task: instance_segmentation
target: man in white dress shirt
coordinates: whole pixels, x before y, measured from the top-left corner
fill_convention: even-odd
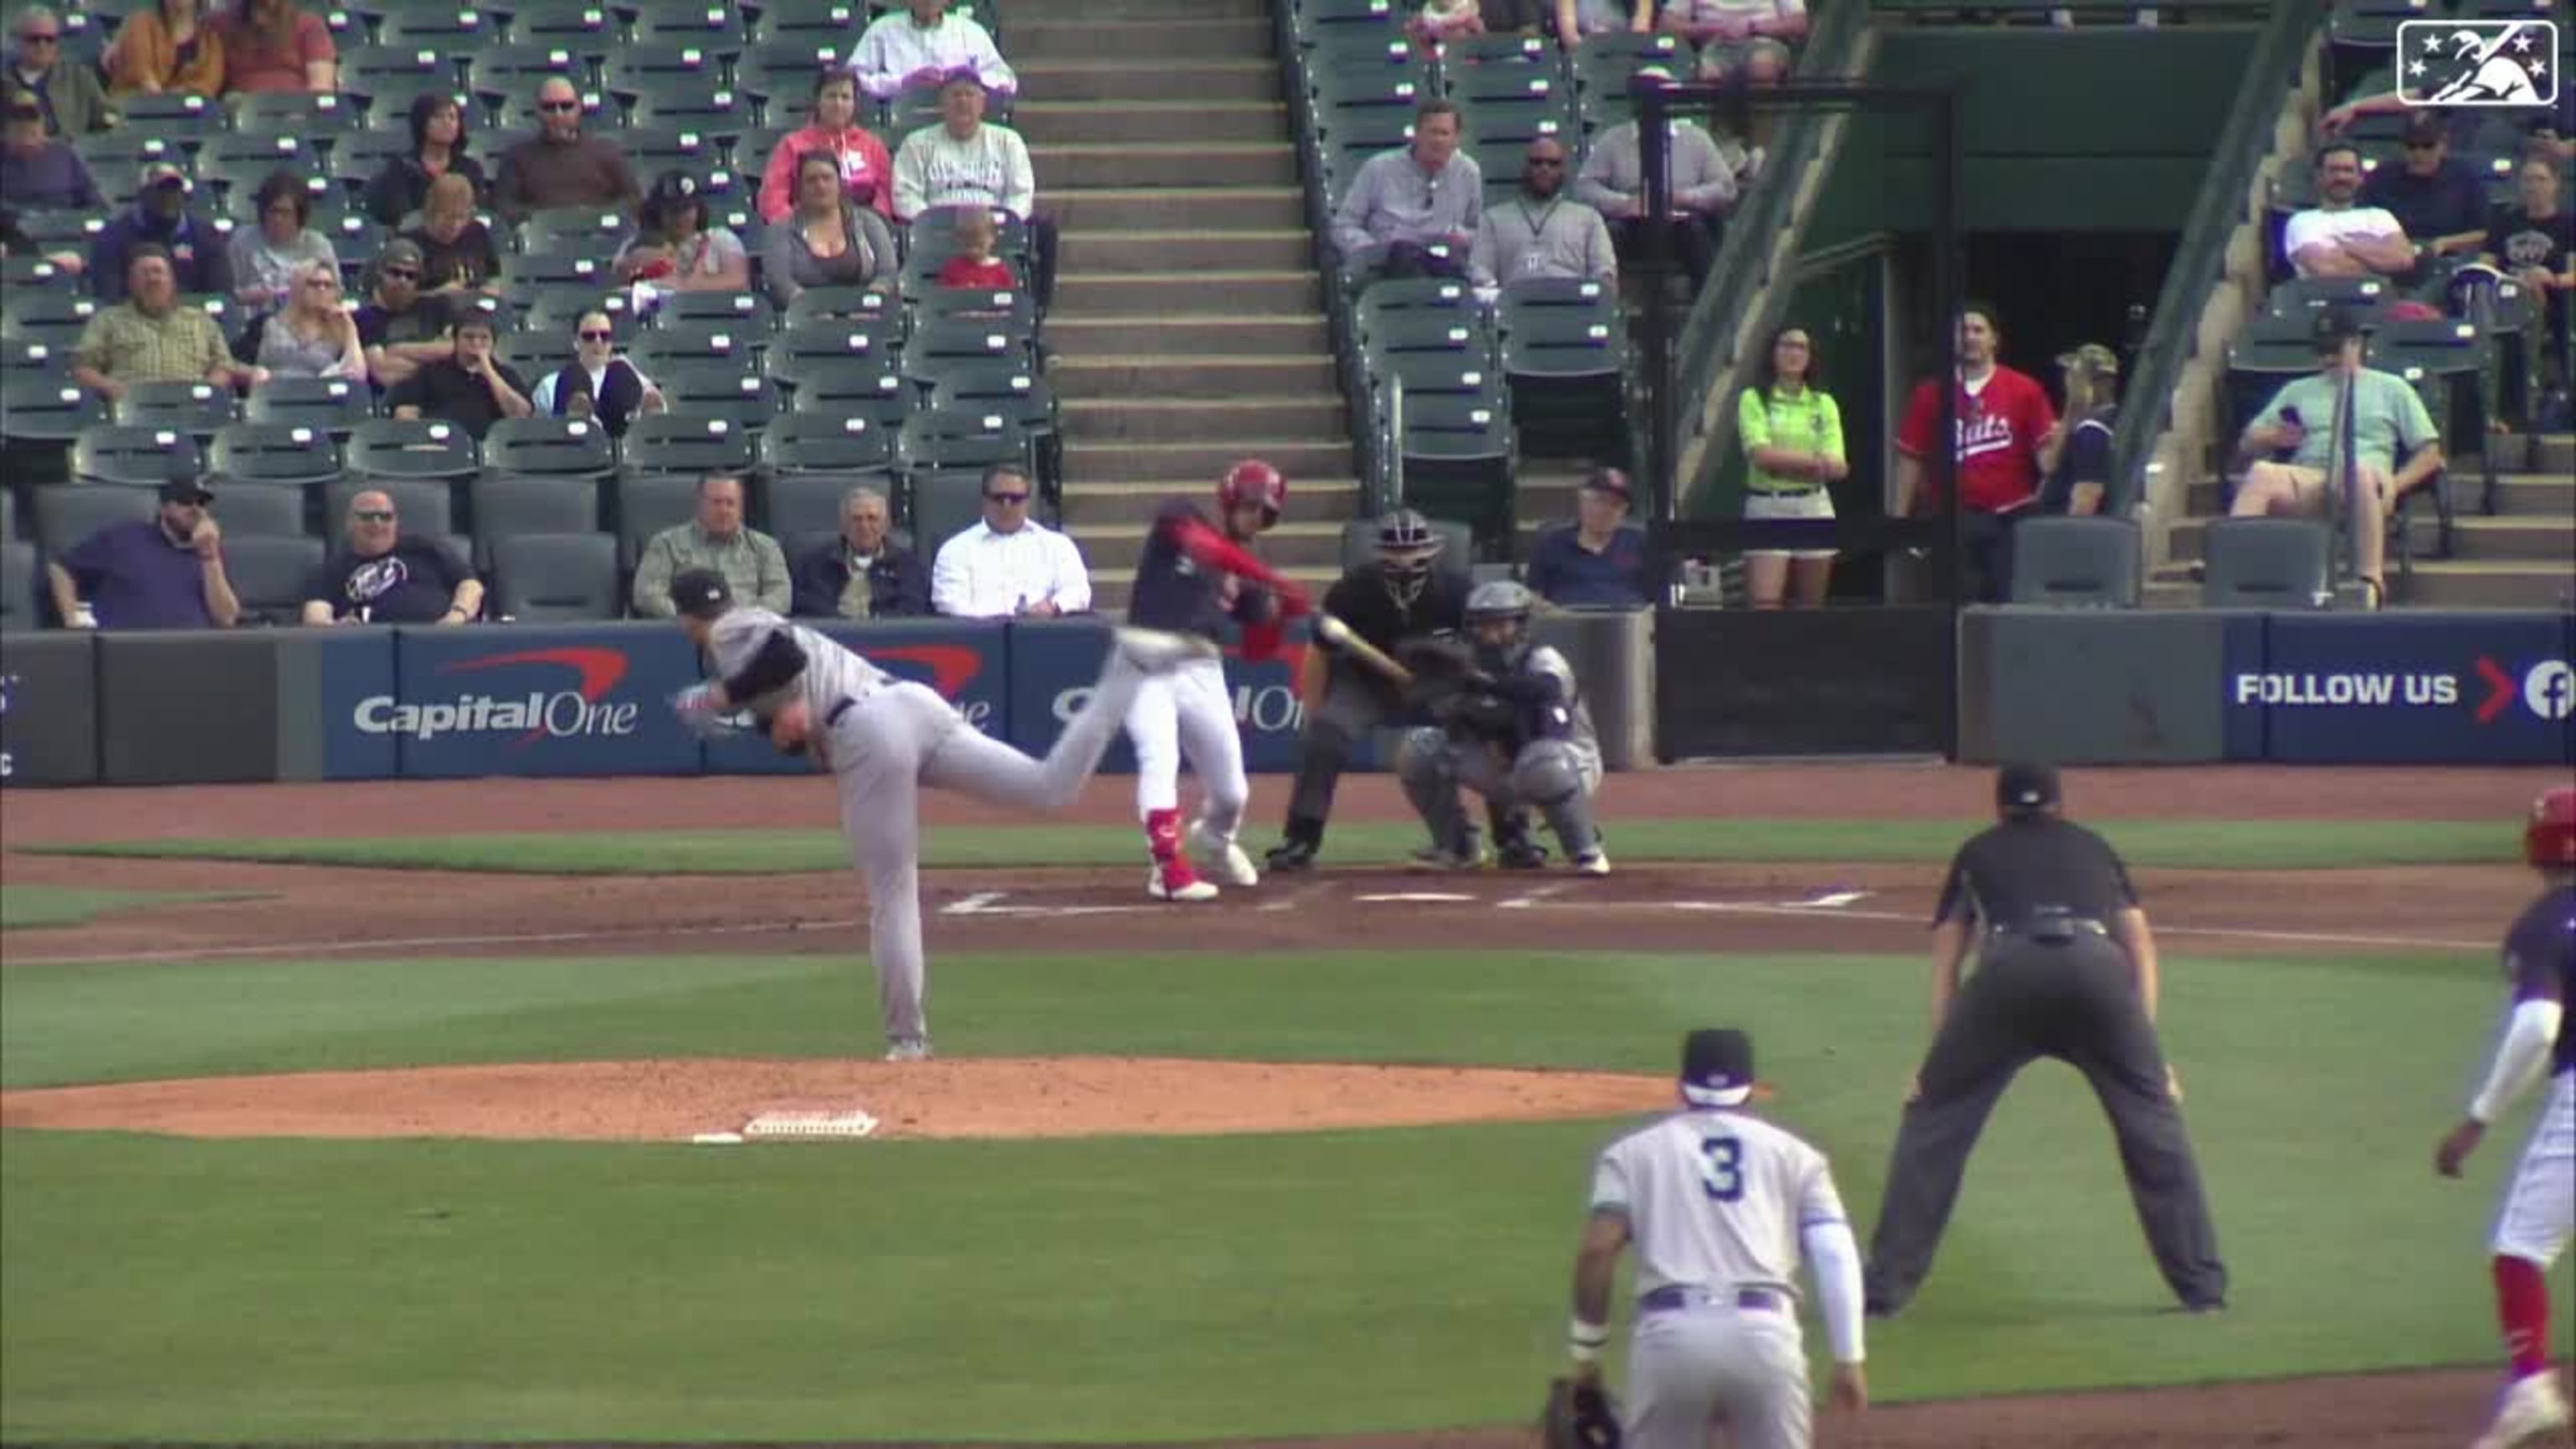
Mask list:
[[[959,71],[971,72],[989,90],[1007,95],[1016,91],[1016,76],[1001,56],[988,31],[971,17],[946,14],[948,0],[906,0],[902,8],[884,15],[869,25],[846,63],[868,96],[887,100],[905,91],[935,86]]]
[[[986,471],[982,486],[983,520],[950,538],[937,552],[932,579],[933,606],[940,615],[965,618],[1052,617],[1088,612],[1092,603],[1092,588],[1085,563],[1073,541],[1029,518],[1033,486],[1025,469],[999,463]]]

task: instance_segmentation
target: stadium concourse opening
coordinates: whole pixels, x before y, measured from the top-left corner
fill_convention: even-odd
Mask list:
[[[1659,83],[1648,77],[1634,89],[1645,189],[1643,357],[1644,471],[1654,490],[1648,563],[1657,582],[1657,756],[1666,761],[1713,756],[1955,754],[1956,613],[1998,574],[1990,523],[1961,511],[1952,448],[1923,448],[1915,475],[1883,434],[1885,366],[1917,337],[1935,340],[1929,376],[1944,375],[1962,295],[1960,104],[1955,89],[1805,80],[1774,86]],[[1749,464],[1743,416],[1779,416],[1775,380],[1795,362],[1774,346],[1795,326],[1805,344],[1806,390],[1837,397],[1843,475],[1774,477]],[[1705,135],[1762,147],[1765,184],[1750,189],[1713,249],[1671,193],[1672,153]],[[1809,569],[1827,552],[1844,588],[1861,579],[1859,603],[1821,607],[1710,608],[1712,565],[1734,554],[1782,555]],[[1822,163],[1817,180],[1875,176],[1886,195],[1870,218],[1796,214],[1807,169]],[[1939,440],[1960,436],[1956,388],[1928,388],[1931,413],[1905,428]],[[1908,296],[1894,259],[1900,231],[1928,244],[1927,286]],[[1785,232],[1797,261],[1774,268]],[[1675,295],[1696,298],[1689,317],[1678,317]],[[1699,135],[1672,130],[1673,119],[1694,121]]]

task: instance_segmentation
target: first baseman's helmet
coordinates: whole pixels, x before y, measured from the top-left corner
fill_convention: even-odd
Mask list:
[[[2533,867],[2544,870],[2576,870],[2576,788],[2560,787],[2546,792],[2535,800],[2524,835],[2525,860]]]
[[[1221,506],[1229,510],[1254,503],[1264,509],[1270,521],[1275,523],[1284,510],[1287,488],[1285,477],[1272,465],[1261,459],[1245,459],[1234,464],[1222,478],[1217,492]]]

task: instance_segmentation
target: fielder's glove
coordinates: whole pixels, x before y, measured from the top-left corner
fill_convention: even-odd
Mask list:
[[[1615,1408],[1606,1389],[1597,1382],[1583,1382],[1561,1377],[1551,1381],[1541,1424],[1545,1449],[1620,1449],[1622,1435]]]
[[[746,713],[739,711],[720,711],[712,701],[709,684],[702,683],[682,690],[671,696],[669,703],[681,723],[700,739],[711,739],[725,734],[748,733],[757,727]]]
[[[1472,644],[1453,636],[1418,636],[1399,641],[1394,652],[1397,659],[1424,684],[1464,681],[1479,674]]]

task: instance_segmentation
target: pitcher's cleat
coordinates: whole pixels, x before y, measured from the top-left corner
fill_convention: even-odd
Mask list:
[[[933,1053],[929,1041],[925,1038],[904,1037],[894,1039],[884,1057],[887,1062],[917,1062],[932,1059]]]

